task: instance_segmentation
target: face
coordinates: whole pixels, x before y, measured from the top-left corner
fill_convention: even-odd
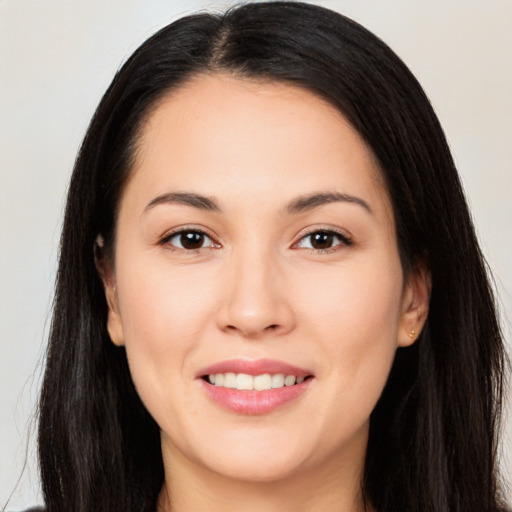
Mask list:
[[[114,343],[125,346],[133,380],[145,406],[161,428],[164,459],[226,476],[255,481],[275,480],[330,465],[359,464],[364,459],[370,414],[384,387],[397,347],[410,344],[421,328],[426,312],[427,287],[421,275],[414,275],[404,283],[390,202],[370,150],[338,111],[309,92],[279,83],[259,83],[222,76],[200,76],[168,96],[156,107],[143,128],[135,165],[120,202],[114,262],[103,275],[109,307],[108,329]]]

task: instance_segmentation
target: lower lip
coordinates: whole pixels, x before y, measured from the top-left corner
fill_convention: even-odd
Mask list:
[[[261,391],[244,391],[212,385],[201,379],[203,387],[210,398],[219,405],[226,409],[239,414],[252,415],[260,415],[269,413],[300,397],[309,387],[313,379],[309,378],[301,383],[291,386]]]

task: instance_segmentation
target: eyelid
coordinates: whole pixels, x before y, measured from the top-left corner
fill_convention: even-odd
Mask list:
[[[307,250],[317,253],[321,253],[332,252],[338,250],[337,247],[343,248],[344,247],[349,247],[354,245],[353,237],[345,230],[332,226],[324,226],[320,225],[307,228],[296,237],[296,241],[292,244],[292,248]],[[341,242],[340,244],[326,249],[302,248],[297,247],[302,240],[318,232],[331,234],[338,237]]]
[[[163,246],[167,244],[174,250],[182,250],[188,252],[200,251],[205,249],[218,248],[222,246],[218,241],[216,236],[211,233],[210,230],[203,226],[193,225],[183,225],[174,228],[163,235],[158,239],[158,244]],[[338,237],[341,243],[333,247],[324,249],[300,248],[304,250],[309,250],[315,253],[322,253],[335,251],[337,247],[343,248],[353,246],[354,242],[351,234],[346,231],[334,226],[318,225],[309,227],[297,235],[294,242],[291,247],[293,249],[299,249],[298,244],[305,238],[319,232],[331,234]],[[195,249],[183,249],[170,245],[169,242],[172,238],[184,232],[195,232],[200,233],[212,241],[213,247],[206,247]]]
[[[218,241],[216,236],[211,233],[208,229],[202,226],[192,225],[183,225],[174,228],[166,233],[158,239],[158,245],[166,245],[174,237],[185,232],[193,232],[200,233],[211,240],[215,248],[221,247],[221,245]],[[175,250],[182,250],[187,252],[191,252],[198,251],[204,249],[209,249],[213,247],[209,247],[194,249],[182,249],[178,247],[170,246]]]

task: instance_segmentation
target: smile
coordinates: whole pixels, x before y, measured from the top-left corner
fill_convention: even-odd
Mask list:
[[[282,388],[286,386],[293,386],[301,383],[306,379],[303,377],[298,377],[294,375],[286,375],[282,373],[278,373],[272,375],[268,373],[254,376],[243,373],[238,373],[228,372],[226,373],[209,374],[208,378],[208,382],[216,386],[233,389],[250,391],[254,390],[259,391]]]
[[[224,409],[238,414],[249,415],[260,415],[269,413],[289,403],[295,403],[311,388],[311,384],[315,380],[312,372],[280,361],[265,359],[250,361],[241,359],[220,362],[203,369],[197,376],[207,397],[214,403]]]

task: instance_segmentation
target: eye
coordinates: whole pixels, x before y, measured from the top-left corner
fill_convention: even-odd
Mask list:
[[[316,251],[328,251],[329,249],[333,249],[338,246],[349,246],[353,245],[352,241],[346,236],[338,232],[330,230],[318,230],[308,234],[301,238],[295,246],[301,248],[310,249]]]
[[[188,229],[172,233],[166,237],[161,242],[162,245],[170,245],[174,248],[190,251],[206,248],[211,248],[218,247],[218,244],[214,243],[212,239],[202,231]]]

